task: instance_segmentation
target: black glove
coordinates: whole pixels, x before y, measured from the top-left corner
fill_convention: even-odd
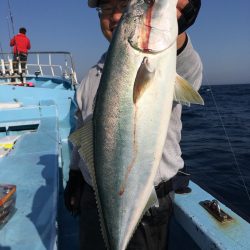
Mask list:
[[[181,11],[182,14],[178,20],[178,22],[179,34],[183,33],[186,29],[190,27],[195,21],[200,9],[201,5],[201,0],[189,0],[189,2]]]
[[[66,187],[64,191],[64,202],[67,209],[73,216],[77,216],[80,212],[80,202],[83,189],[84,185],[84,180],[81,171],[75,170],[70,170],[69,173],[69,178],[67,182]]]

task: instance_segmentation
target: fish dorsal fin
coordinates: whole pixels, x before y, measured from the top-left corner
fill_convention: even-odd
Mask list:
[[[190,103],[204,105],[204,102],[202,98],[198,92],[194,89],[190,83],[189,83],[183,78],[180,75],[176,74],[176,79],[174,93],[174,99],[175,101],[185,105],[190,106]]]
[[[155,65],[154,63],[150,61],[148,57],[144,57],[142,62],[137,72],[137,73],[134,84],[133,95],[133,102],[136,103],[143,94],[153,80],[155,75]]]
[[[78,151],[80,155],[84,160],[85,161],[89,171],[92,179],[93,179],[94,175],[93,170],[94,172],[94,162],[93,139],[93,123],[92,119],[89,119],[84,125],[84,126],[80,128],[75,131],[69,136],[69,140],[73,143],[73,145],[79,148]]]

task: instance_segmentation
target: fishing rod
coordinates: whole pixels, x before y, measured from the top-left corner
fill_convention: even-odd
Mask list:
[[[10,30],[9,17],[7,16],[6,18],[8,31],[9,39],[10,41],[11,37]]]
[[[9,14],[6,18],[7,22],[8,33],[9,37],[9,42],[12,38],[13,36],[15,42],[15,34],[14,21],[11,8],[10,0],[8,0],[8,8]],[[11,27],[12,29],[12,36],[11,33]]]
[[[14,22],[11,9],[10,0],[8,0],[8,2],[9,14],[12,27],[12,31],[13,35],[15,34],[14,23]]]
[[[3,48],[1,42],[0,43],[0,50],[3,55]]]
[[[215,105],[216,111],[219,117],[220,122],[225,134],[230,150],[233,156],[234,164],[235,162],[236,170],[238,171],[240,179],[241,179],[246,192],[247,196],[250,202],[250,195],[244,178],[243,174],[241,170],[237,159],[232,146],[230,139],[225,126],[223,122],[223,120],[220,112],[214,95],[210,84],[207,77],[204,69],[203,68],[203,73],[206,80],[208,84],[213,101]]]

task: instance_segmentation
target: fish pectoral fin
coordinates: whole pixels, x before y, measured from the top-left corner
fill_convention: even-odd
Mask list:
[[[84,160],[85,161],[89,171],[92,179],[93,179],[94,175],[93,176],[94,170],[94,162],[93,139],[93,123],[92,118],[85,123],[83,127],[80,128],[75,131],[69,136],[69,140],[71,141],[73,145],[79,148],[78,151],[80,155]]]
[[[139,99],[142,96],[153,80],[155,75],[156,70],[155,63],[151,61],[150,61],[148,57],[144,57],[144,58],[137,72],[137,73],[134,84],[133,95],[133,102],[136,103]]]
[[[198,92],[194,89],[190,83],[180,76],[181,75],[176,74],[176,80],[174,90],[174,100],[184,105],[190,106],[190,103],[204,105],[204,103],[203,99]]]
[[[159,207],[159,203],[156,192],[154,187],[152,187],[152,191],[150,195],[149,199],[144,209],[143,214],[145,214],[150,208],[154,206]]]

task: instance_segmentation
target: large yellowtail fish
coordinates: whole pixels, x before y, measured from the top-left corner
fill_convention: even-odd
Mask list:
[[[161,158],[171,112],[173,100],[177,98],[181,102],[203,103],[202,97],[184,80],[176,76],[176,40],[178,32],[177,28],[176,7],[177,0],[131,0],[114,34],[108,52],[95,103],[93,116],[80,131],[75,132],[71,137],[72,142],[80,147],[79,152],[87,163],[92,179],[98,207],[103,235],[108,249],[117,250],[125,250],[142,216],[149,207],[157,204],[157,199],[154,187],[154,180]]]

